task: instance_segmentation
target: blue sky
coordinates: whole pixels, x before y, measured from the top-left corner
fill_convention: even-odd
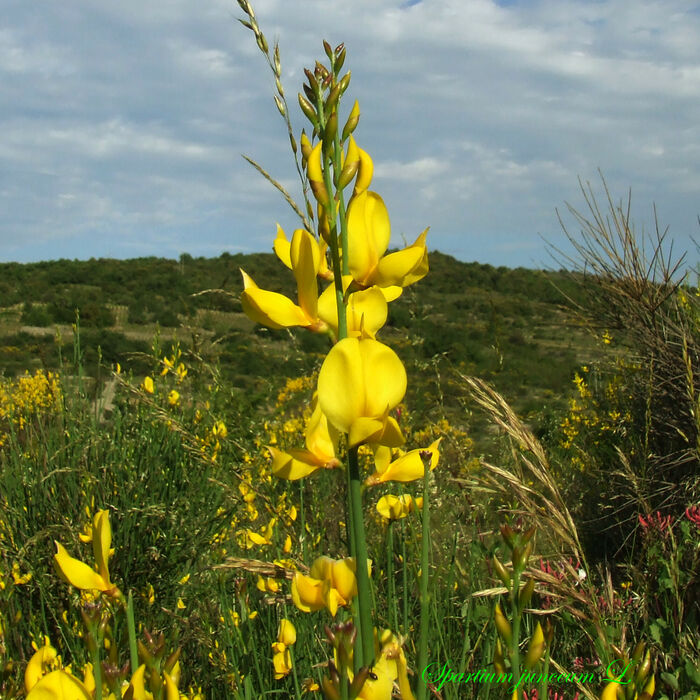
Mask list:
[[[700,207],[700,8],[699,2],[630,0],[499,0],[355,0],[351,2],[262,0],[253,3],[261,27],[270,42],[279,40],[284,83],[298,133],[304,123],[295,101],[306,67],[322,56],[321,39],[346,43],[352,79],[348,95],[359,99],[363,115],[355,137],[376,162],[374,188],[385,199],[392,221],[393,245],[400,245],[430,225],[429,246],[458,257],[498,265],[536,267],[552,265],[544,240],[565,246],[554,208],[584,207],[577,178],[590,181],[600,195],[598,168],[604,173],[615,199],[631,194],[638,231],[653,228],[652,202],[677,245],[695,263]],[[240,157],[245,152],[299,195],[284,126],[273,104],[274,81],[251,35],[235,21],[242,14],[235,0],[162,0],[158,2],[90,0],[8,0],[0,33],[0,261],[23,261],[66,258],[202,255],[270,250],[277,222],[290,233],[299,223],[279,195]]]

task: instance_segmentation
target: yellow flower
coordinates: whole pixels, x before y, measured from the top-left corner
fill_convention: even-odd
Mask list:
[[[98,590],[114,597],[121,597],[121,592],[110,580],[108,565],[108,560],[111,553],[111,543],[112,535],[108,512],[100,509],[95,515],[93,521],[92,537],[93,551],[97,568],[97,572],[81,561],[71,557],[62,545],[55,541],[57,552],[54,556],[55,563],[61,577],[70,584],[82,590]]]
[[[85,684],[64,670],[60,669],[51,672],[41,678],[32,688],[26,696],[26,700],[92,700],[92,693],[89,692]]]
[[[352,198],[347,210],[348,242],[348,263],[351,276],[360,284],[366,287],[374,285],[381,287],[397,286],[405,287],[423,278],[428,273],[428,260],[426,243],[427,229],[419,236],[413,244],[400,251],[385,256],[391,237],[389,217],[386,207],[380,196],[373,192],[363,191]]]
[[[277,641],[287,646],[293,645],[296,641],[296,631],[294,625],[288,619],[284,618],[280,622],[278,630]]]
[[[30,659],[25,670],[25,688],[28,693],[45,674],[60,665],[56,650],[48,642],[47,636],[45,645],[37,650]]]
[[[370,486],[390,481],[409,482],[424,477],[425,469],[422,454],[430,453],[429,469],[433,471],[439,462],[439,444],[442,438],[438,438],[426,449],[414,449],[404,454],[392,462],[390,449],[380,446],[375,449],[375,460],[376,472],[365,480],[365,484]]]
[[[150,394],[154,394],[154,384],[153,380],[150,376],[146,376],[142,383],[141,387],[146,393]]]
[[[316,393],[312,400],[312,414],[306,427],[305,449],[292,449],[288,452],[284,452],[276,448],[269,446],[267,448],[272,458],[271,472],[281,478],[294,480],[307,476],[320,468],[333,468],[341,465],[340,461],[335,457],[338,441],[338,432],[333,426],[329,426],[327,417],[322,413]]]
[[[23,575],[20,574],[20,568],[18,563],[14,562],[12,566],[12,574],[13,580],[15,585],[23,585],[29,582],[32,578],[32,574],[33,573],[29,572]]]
[[[387,414],[403,399],[407,384],[405,369],[397,355],[387,346],[371,338],[345,338],[337,343],[329,352],[320,370],[318,382],[318,392],[319,404],[329,423],[342,432],[348,433],[350,448],[366,441],[396,447],[404,442],[397,422]]]
[[[248,274],[241,270],[244,288],[241,298],[243,310],[251,320],[274,329],[297,326],[301,326],[317,332],[326,331],[326,324],[318,318],[318,285],[317,278],[321,265],[321,253],[317,240],[307,231],[298,228],[293,235],[290,247],[290,260],[297,285],[299,305],[294,304],[289,298],[281,294],[260,289]]]
[[[290,651],[285,645],[278,642],[272,643],[273,654],[274,679],[280,680],[289,674],[292,668]]]
[[[349,605],[352,599],[357,593],[357,585],[355,573],[355,558],[348,558],[340,560],[334,560],[328,557],[323,556],[316,559],[312,565],[309,577],[297,572],[293,578],[291,587],[292,599],[296,607],[305,612],[317,611],[325,607],[334,617],[339,607]]]
[[[348,337],[356,337],[364,334],[373,338],[386,322],[388,314],[388,305],[386,296],[379,287],[373,286],[367,289],[354,292],[349,296],[346,308],[347,327]],[[319,297],[318,304],[318,312],[320,317],[337,335],[338,319],[335,284],[330,284]],[[345,292],[352,281],[352,277],[348,275],[343,278],[343,288]]]
[[[393,495],[386,495],[379,499],[376,508],[380,515],[387,520],[397,520],[405,517],[416,509],[422,507],[422,497],[414,500],[411,495],[403,494],[397,497]]]
[[[180,400],[180,394],[174,389],[169,392],[168,397],[168,401],[169,405],[173,406],[177,406]]]

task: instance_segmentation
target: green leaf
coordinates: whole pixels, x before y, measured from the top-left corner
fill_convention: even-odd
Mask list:
[[[676,691],[680,689],[676,677],[671,674],[663,671],[660,675],[662,680]]]

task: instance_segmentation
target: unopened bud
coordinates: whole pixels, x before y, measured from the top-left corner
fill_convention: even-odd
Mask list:
[[[510,589],[512,581],[510,574],[504,566],[495,555],[493,558],[493,566],[497,576],[502,581],[506,588]]]
[[[512,639],[512,629],[510,624],[504,615],[500,606],[500,603],[497,603],[495,609],[494,615],[496,627],[499,633],[507,646],[510,646]]]
[[[346,52],[345,48],[343,44],[338,46],[340,47],[336,47],[336,58],[334,66],[336,72],[340,71],[344,63],[346,56]]]
[[[304,114],[315,127],[318,125],[318,117],[316,111],[311,103],[300,93],[299,93],[298,97],[300,106]]]
[[[312,151],[312,146],[304,130],[302,130],[300,140],[302,156],[302,164],[305,169],[310,155]]]
[[[323,44],[324,50],[329,60],[333,60],[333,51],[331,46],[328,41],[324,40],[323,39]]]
[[[515,544],[514,534],[515,534],[511,527],[506,524],[500,527],[500,531],[503,538],[508,547],[512,550]]]
[[[545,647],[544,635],[540,623],[538,622],[529,644],[528,651],[525,658],[524,663],[526,669],[531,670],[539,661],[544,653]]]
[[[350,71],[342,77],[338,83],[340,89],[341,95],[346,91],[351,79],[351,73]]]
[[[529,579],[524,587],[520,590],[519,595],[518,604],[521,611],[530,603],[534,591],[535,583],[534,579]]]
[[[338,123],[337,116],[337,112],[333,111],[330,115],[325,126],[323,140],[323,147],[325,152],[330,152],[332,148],[335,137],[337,133],[337,127]]]
[[[325,109],[326,113],[330,112],[334,110],[336,106],[341,93],[339,84],[336,84],[331,90],[326,100],[325,105]]]
[[[502,646],[500,638],[497,638],[496,641],[494,655],[494,666],[497,673],[501,674],[505,674],[506,670],[505,663]]]
[[[356,100],[353,106],[343,129],[342,136],[342,140],[343,142],[353,133],[359,122],[360,112],[359,102]]]
[[[306,96],[312,103],[316,101],[316,95],[311,87],[305,83],[303,85],[303,89]]]
[[[646,679],[648,675],[651,668],[651,658],[650,653],[648,650],[646,654],[635,675],[635,684],[642,684]]]
[[[360,162],[358,159],[345,164],[343,167],[339,177],[337,185],[339,189],[345,188],[353,179],[357,173]]]

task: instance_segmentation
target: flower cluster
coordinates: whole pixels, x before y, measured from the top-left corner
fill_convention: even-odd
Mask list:
[[[262,288],[243,270],[242,308],[251,320],[272,329],[298,327],[328,336],[333,345],[323,360],[301,428],[303,444],[289,450],[275,441],[267,444],[273,474],[286,480],[299,480],[320,471],[347,468],[348,532],[352,557],[337,559],[318,557],[307,575],[297,572],[292,582],[292,600],[304,613],[326,609],[333,616],[357,597],[355,623],[359,643],[352,668],[347,664],[332,684],[339,689],[352,680],[352,697],[389,698],[397,675],[395,658],[404,656],[398,644],[374,646],[369,583],[370,567],[365,539],[362,505],[362,485],[418,481],[438,465],[440,437],[424,448],[403,450],[406,439],[394,413],[407,392],[407,373],[396,352],[377,338],[388,318],[388,304],[398,298],[405,288],[421,280],[428,273],[427,229],[402,250],[388,253],[391,236],[389,214],[382,198],[370,189],[374,170],[372,159],[355,141],[354,134],[361,112],[356,101],[342,130],[338,121],[340,100],[351,77],[338,75],[346,57],[343,45],[334,50],[324,42],[330,69],[317,62],[314,71],[306,70],[307,83],[299,97],[300,106],[313,127],[311,140],[303,131],[300,140],[302,159],[301,169],[316,204],[315,209],[306,197],[306,216],[295,206],[303,224],[289,237],[278,224],[273,249],[280,262],[292,272],[296,285],[296,299]],[[379,509],[396,518],[415,507],[414,501],[385,499]],[[248,2],[238,0],[247,15],[246,25],[256,32],[257,22]],[[291,392],[307,387],[301,378],[281,392],[279,403]],[[374,465],[362,477],[359,449]],[[284,649],[275,650],[275,670],[285,666]],[[281,91],[278,106],[283,117],[287,112]],[[366,669],[367,676],[356,673],[362,665]],[[391,649],[391,664],[383,650]],[[402,696],[410,698],[408,683]],[[346,206],[346,190],[351,193]]]

